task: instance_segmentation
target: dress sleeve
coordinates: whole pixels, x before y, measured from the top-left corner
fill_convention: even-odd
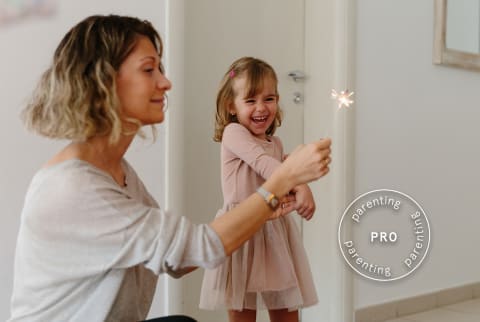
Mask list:
[[[244,126],[236,123],[230,123],[225,129],[223,134],[222,143],[223,146],[245,162],[259,175],[263,177],[266,181],[274,171],[281,163],[281,162],[268,154],[263,147]]]

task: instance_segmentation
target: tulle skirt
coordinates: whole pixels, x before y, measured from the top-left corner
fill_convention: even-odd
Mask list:
[[[317,297],[309,265],[298,228],[291,214],[266,222],[258,232],[240,248],[233,253],[222,265],[210,270],[205,270],[200,299],[200,308],[212,310],[222,308],[237,310],[249,309],[253,310],[266,309],[287,309],[291,311],[316,304]],[[222,215],[226,210],[220,210],[217,216]]]

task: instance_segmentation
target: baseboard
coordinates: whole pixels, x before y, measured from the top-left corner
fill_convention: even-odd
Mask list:
[[[358,309],[355,313],[355,322],[384,322],[384,321],[437,308],[476,298],[480,298],[480,282],[442,290],[399,300]]]

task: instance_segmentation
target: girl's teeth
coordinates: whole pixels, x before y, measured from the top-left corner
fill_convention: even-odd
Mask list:
[[[268,118],[266,117],[254,117],[253,120],[256,121],[264,121]]]

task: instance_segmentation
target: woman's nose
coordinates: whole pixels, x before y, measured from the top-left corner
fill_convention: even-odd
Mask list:
[[[157,86],[158,88],[166,91],[171,89],[172,85],[170,81],[164,74],[160,73],[159,77],[157,80]]]

